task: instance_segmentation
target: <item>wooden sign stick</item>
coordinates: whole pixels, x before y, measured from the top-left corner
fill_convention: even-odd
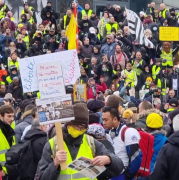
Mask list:
[[[59,151],[64,150],[65,150],[63,140],[63,136],[61,122],[56,122],[55,125],[56,133],[57,137],[58,149]],[[61,169],[63,170],[67,169],[67,165],[66,162],[64,162],[59,165],[61,165]]]

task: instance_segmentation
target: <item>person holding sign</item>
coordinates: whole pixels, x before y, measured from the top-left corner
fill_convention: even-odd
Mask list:
[[[105,148],[105,146],[98,141],[94,139],[90,139],[94,141],[93,148],[91,145],[88,138],[89,138],[85,133],[88,127],[89,119],[89,113],[86,104],[82,103],[77,103],[73,106],[75,119],[69,122],[63,127],[64,146],[65,150],[60,151],[56,150],[57,144],[55,138],[50,139],[45,146],[43,152],[42,157],[39,163],[38,168],[39,172],[41,175],[39,180],[48,180],[46,179],[52,180],[65,179],[63,180],[70,179],[77,179],[86,180],[90,179],[82,174],[68,168],[65,170],[61,170],[61,163],[66,162],[68,166],[75,160],[83,156],[83,157],[88,159],[92,165],[99,166],[105,166],[107,170],[108,178],[119,175],[123,171],[124,167],[122,161],[115,155]]]

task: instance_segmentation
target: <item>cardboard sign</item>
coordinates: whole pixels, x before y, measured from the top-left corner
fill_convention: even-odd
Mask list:
[[[52,62],[54,63],[49,62],[37,64],[37,72],[39,87],[40,94],[42,99],[44,98],[48,98],[62,96],[66,94],[64,86],[64,82],[63,81],[61,65],[59,61]]]
[[[179,41],[179,27],[160,27],[159,30],[159,40],[162,41]]]
[[[66,96],[52,98],[44,99],[36,99],[36,104],[39,118],[40,124],[50,124],[58,122],[65,122],[69,121],[74,120],[74,113],[72,105],[71,95],[64,95]]]
[[[39,89],[39,87],[37,75],[37,64],[39,63],[43,63],[50,62],[52,65],[53,63],[54,62],[59,61],[61,64],[63,73],[64,83],[66,85],[75,84],[76,80],[80,77],[80,69],[78,60],[77,51],[75,50],[70,50],[66,51],[38,56],[24,58],[19,60],[19,64],[21,77],[23,89],[24,94],[25,93],[29,92],[38,91]]]
[[[85,101],[83,102],[87,101],[87,96],[86,91],[87,93],[86,88],[86,84],[75,84],[74,87],[74,101]]]

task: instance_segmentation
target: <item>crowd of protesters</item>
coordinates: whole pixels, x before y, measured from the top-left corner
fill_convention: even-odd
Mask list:
[[[7,5],[0,1],[0,110],[0,179],[5,180],[47,180],[90,179],[71,169],[62,170],[61,165],[64,161],[68,165],[81,156],[91,159],[91,165],[100,166],[105,166],[106,170],[95,179],[102,180],[132,180],[136,179],[143,180],[177,180],[179,176],[178,166],[179,162],[179,109],[178,99],[179,95],[179,65],[179,42],[159,41],[159,27],[179,27],[179,14],[175,13],[175,8],[168,9],[164,3],[160,4],[160,9],[155,8],[155,2],[150,3],[145,11],[140,11],[139,16],[144,28],[144,36],[153,43],[154,49],[139,43],[134,35],[130,34],[131,29],[128,25],[125,8],[107,3],[101,19],[95,13],[87,2],[83,8],[76,2],[72,2],[65,15],[60,19],[59,14],[55,12],[50,1],[41,11],[42,24],[37,24],[35,10],[30,3],[26,2],[18,23],[15,23],[13,16]],[[35,99],[40,97],[40,92],[23,93],[19,68],[19,59],[64,51],[68,51],[68,40],[66,33],[74,8],[77,8],[78,32],[78,45],[77,50],[81,75],[75,84],[86,84],[87,102],[73,102],[73,106],[75,119],[65,124],[62,129],[65,150],[59,152],[56,137],[55,125],[48,126],[39,124],[37,109],[35,105]],[[68,85],[65,92],[71,95],[73,100],[73,85]],[[11,161],[18,152],[20,155],[16,163]],[[145,141],[146,136],[149,140],[147,150]],[[25,143],[29,143],[28,149]]]

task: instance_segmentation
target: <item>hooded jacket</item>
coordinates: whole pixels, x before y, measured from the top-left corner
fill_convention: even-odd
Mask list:
[[[32,147],[34,154],[34,160],[36,164],[37,167],[39,161],[40,161],[43,149],[47,141],[47,134],[43,131],[37,128],[32,128],[28,131],[27,132],[24,138],[24,141],[29,140],[31,140],[35,138],[35,141],[34,139],[32,143]],[[34,175],[35,177],[35,174]]]
[[[15,129],[15,137],[17,142],[19,142],[21,139],[21,135],[22,137],[23,132],[28,125],[32,125],[31,124],[33,120],[31,113],[31,110],[27,111],[23,114],[22,119],[24,120],[16,126]]]
[[[138,114],[139,118],[137,122],[136,123],[136,128],[146,128],[146,120],[148,115],[152,113],[157,113],[163,117],[164,120],[165,116],[165,113],[162,112],[156,109],[147,109],[149,110],[142,111],[142,112]]]
[[[149,180],[177,180],[179,176],[179,170],[178,172],[179,162],[179,131],[176,132],[168,138],[167,142],[162,148],[158,155],[155,166],[154,170],[151,175],[150,174]]]
[[[154,166],[159,152],[162,147],[165,143],[167,139],[166,135],[165,137],[166,132],[163,130],[156,130],[151,133],[150,134],[154,136],[154,147],[153,145],[154,152],[152,158],[150,167],[150,171],[153,172]]]

